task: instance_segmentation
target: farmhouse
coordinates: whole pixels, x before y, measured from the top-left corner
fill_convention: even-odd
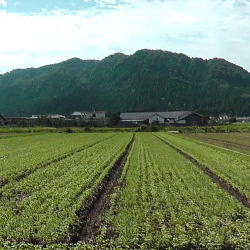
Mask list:
[[[3,117],[4,116],[0,114],[0,126],[1,126],[5,125],[6,121],[7,120]]]
[[[74,119],[83,121],[87,122],[94,121],[105,121],[106,114],[105,111],[75,111],[77,112],[73,112],[70,116]]]
[[[133,112],[121,113],[120,116],[120,123],[124,125],[129,125],[150,124],[157,124],[169,126],[174,125],[190,126],[199,125],[207,125],[208,121],[207,117],[192,111],[175,111],[173,112]]]

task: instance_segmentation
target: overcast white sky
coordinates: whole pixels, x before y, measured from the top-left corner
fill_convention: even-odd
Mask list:
[[[250,71],[250,0],[41,0],[0,0],[0,74],[16,68],[35,67],[62,61],[72,57],[78,57],[84,59],[101,59],[115,52],[121,52],[127,54],[133,54],[136,50],[145,48],[166,50],[186,54],[192,57],[198,57],[207,58],[220,57],[239,65]]]

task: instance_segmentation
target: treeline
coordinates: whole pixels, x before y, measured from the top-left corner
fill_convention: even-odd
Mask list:
[[[208,115],[216,115],[224,113],[236,116],[250,116],[250,73],[240,67],[221,59],[204,60],[197,58],[190,58],[183,54],[179,54],[157,50],[141,50],[130,56],[118,53],[110,56],[100,61],[94,60],[85,61],[75,58],[58,64],[50,65],[34,69],[15,70],[0,76],[0,112],[7,116],[28,116],[34,114],[54,113],[67,114],[79,110],[106,110],[108,114],[131,110],[154,111],[192,110]]]

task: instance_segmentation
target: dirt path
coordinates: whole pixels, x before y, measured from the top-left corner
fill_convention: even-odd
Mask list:
[[[101,225],[100,218],[102,214],[110,208],[110,195],[114,192],[116,187],[119,186],[119,180],[121,176],[129,154],[134,140],[134,135],[133,137],[127,146],[125,150],[116,162],[113,167],[111,172],[106,178],[96,194],[91,197],[88,203],[87,209],[83,209],[83,211],[79,211],[79,216],[81,221],[79,229],[73,234],[71,241],[72,243],[83,242],[88,242],[92,240],[98,233]]]
[[[250,208],[250,200],[243,194],[242,194],[236,189],[229,184],[224,180],[222,179],[210,169],[205,165],[199,162],[194,158],[192,156],[176,147],[163,139],[162,138],[155,135],[155,137],[156,137],[163,142],[183,156],[201,169],[202,169],[204,173],[208,175],[212,180],[215,184],[216,183],[222,188],[235,198],[242,203],[245,207]]]

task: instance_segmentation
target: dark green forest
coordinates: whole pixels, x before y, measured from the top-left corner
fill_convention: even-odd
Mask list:
[[[119,53],[109,56],[102,60],[83,60],[75,58],[56,64],[38,68],[18,69],[0,76],[0,112],[7,116],[28,116],[34,114],[56,113],[65,114],[81,110],[106,110],[108,114],[121,111],[160,111],[191,110],[210,115],[217,115],[223,113],[239,116],[250,116],[250,73],[240,67],[222,59],[205,60],[198,58],[191,58],[183,54],[179,54],[158,50],[140,50],[130,56]]]

